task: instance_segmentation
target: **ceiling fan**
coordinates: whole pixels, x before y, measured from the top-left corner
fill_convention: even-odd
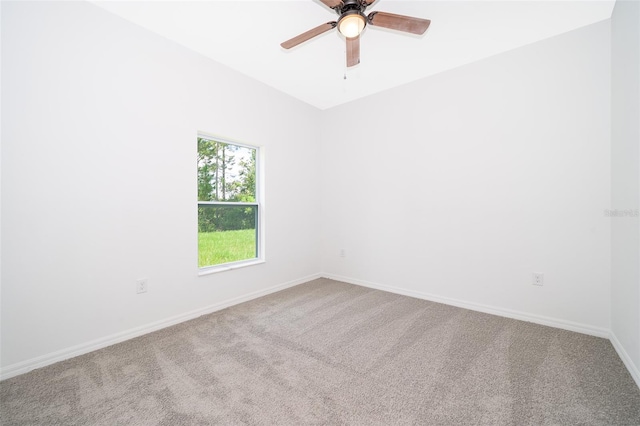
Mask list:
[[[376,0],[319,0],[324,4],[335,11],[339,16],[338,21],[327,22],[280,44],[283,48],[289,49],[328,31],[337,27],[339,32],[346,37],[347,67],[351,67],[360,63],[360,35],[367,24],[420,35],[426,31],[430,24],[431,20],[382,12],[372,12],[367,15],[364,14],[365,9],[371,5]]]

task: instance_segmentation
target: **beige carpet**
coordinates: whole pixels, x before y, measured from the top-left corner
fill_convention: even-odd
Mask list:
[[[1,425],[84,425],[341,424],[366,425],[419,424],[440,425],[640,425],[640,391],[607,340],[378,291],[329,280],[321,279],[86,355],[62,362],[0,383]]]

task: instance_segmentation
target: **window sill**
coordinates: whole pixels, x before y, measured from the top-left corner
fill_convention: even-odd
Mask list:
[[[254,259],[252,260],[221,265],[199,268],[198,272],[198,276],[204,276],[217,273],[222,272],[233,270],[266,263],[264,259]]]

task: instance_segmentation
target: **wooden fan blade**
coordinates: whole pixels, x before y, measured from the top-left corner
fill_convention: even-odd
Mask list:
[[[333,21],[334,22],[328,22],[312,29],[293,38],[282,43],[281,42],[281,46],[286,49],[289,49],[308,40],[332,29],[336,27],[337,22]]]
[[[347,62],[347,67],[351,67],[360,64],[360,37],[359,36],[355,37],[346,39],[346,43],[347,49],[346,48]]]
[[[342,5],[344,3],[340,0],[319,0],[328,7],[333,9]]]
[[[420,35],[426,31],[430,24],[430,20],[406,16],[383,12],[373,12],[368,15],[368,20],[371,25],[407,32]]]

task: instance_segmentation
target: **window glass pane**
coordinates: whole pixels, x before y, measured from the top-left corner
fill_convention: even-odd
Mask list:
[[[257,231],[256,227],[258,210],[258,206],[216,205],[206,205],[198,204],[198,248],[199,258],[198,263],[199,267],[212,266],[232,262],[253,259],[257,257]]]
[[[229,144],[199,137],[198,142],[198,201],[207,201],[256,202],[256,149]]]
[[[257,148],[243,146],[222,142],[200,135],[198,139],[197,175],[198,191],[198,264],[200,268],[258,258],[258,216],[256,163],[257,159]]]

